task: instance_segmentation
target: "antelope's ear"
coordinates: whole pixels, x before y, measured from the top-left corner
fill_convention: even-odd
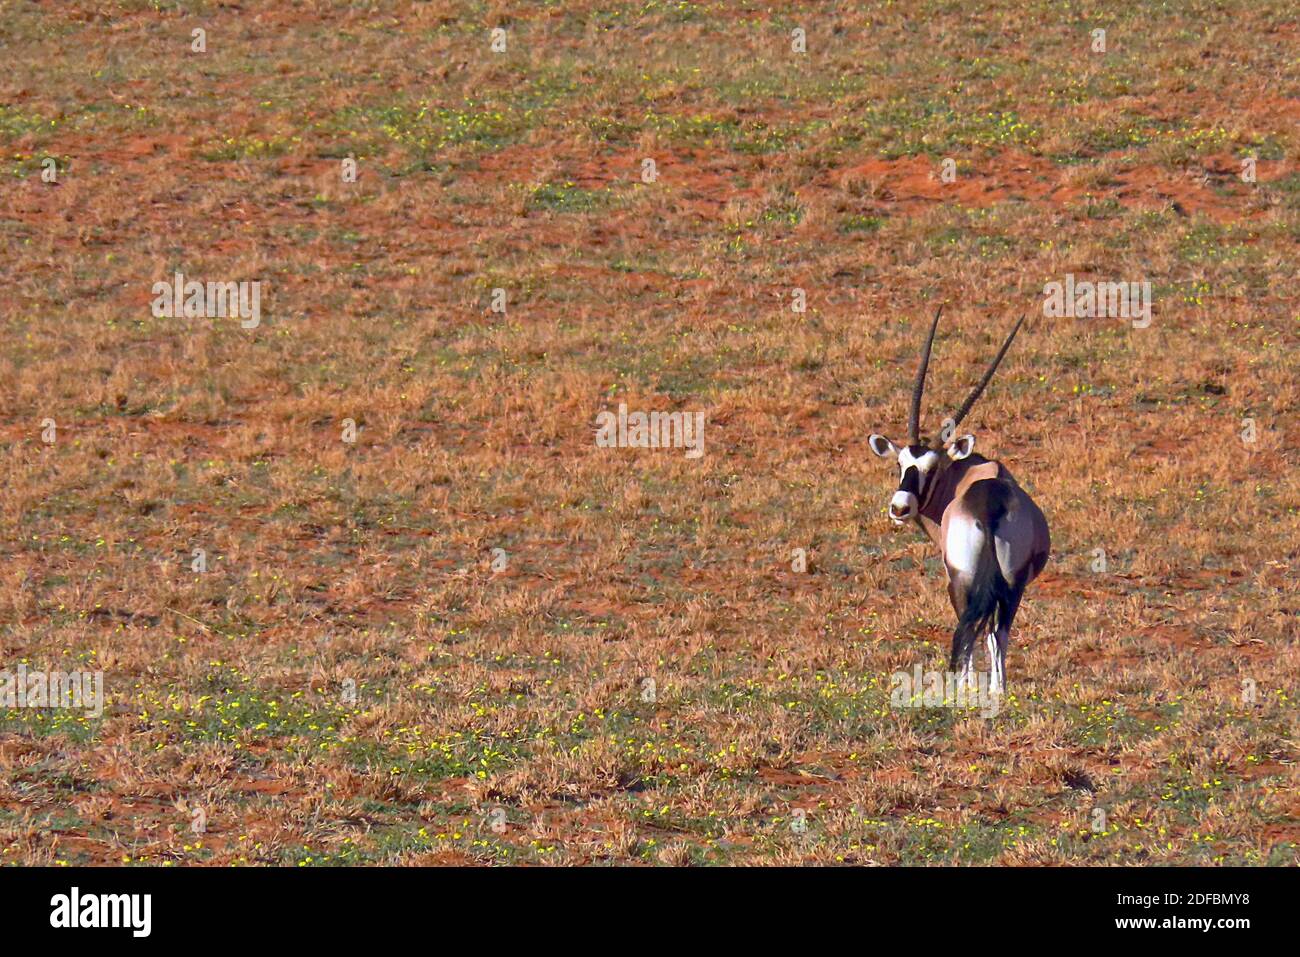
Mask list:
[[[971,434],[965,434],[955,439],[952,444],[948,447],[947,452],[950,458],[954,461],[958,461],[964,459],[970,455],[973,451],[975,443],[975,437]]]
[[[898,452],[897,448],[892,442],[882,435],[873,433],[869,437],[868,442],[871,449],[876,455],[883,458],[886,457],[897,456]]]

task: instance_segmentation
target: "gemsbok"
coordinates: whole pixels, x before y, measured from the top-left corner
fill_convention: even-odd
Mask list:
[[[959,621],[953,634],[949,670],[959,673],[959,686],[974,684],[974,643],[984,635],[990,661],[990,691],[1001,694],[1005,688],[1006,655],[1012,624],[1025,588],[1044,569],[1050,550],[1049,528],[1042,512],[1001,463],[973,453],[974,435],[966,434],[947,441],[985,389],[1024,321],[1022,315],[978,384],[933,442],[921,439],[921,405],[931,351],[943,306],[939,306],[922,351],[911,399],[907,445],[900,448],[880,434],[871,434],[868,444],[877,456],[898,458],[901,479],[889,505],[889,516],[898,527],[914,519],[939,548],[947,575],[949,597]]]

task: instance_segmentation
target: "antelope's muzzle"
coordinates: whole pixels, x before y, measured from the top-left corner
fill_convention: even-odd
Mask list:
[[[896,524],[902,524],[914,517],[917,513],[918,503],[916,495],[907,491],[900,490],[894,493],[889,506],[889,517]]]

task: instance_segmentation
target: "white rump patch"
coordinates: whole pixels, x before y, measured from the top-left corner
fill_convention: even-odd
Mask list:
[[[948,565],[957,573],[968,580],[973,577],[985,540],[985,533],[974,519],[961,515],[955,515],[949,523],[945,543],[944,556]]]

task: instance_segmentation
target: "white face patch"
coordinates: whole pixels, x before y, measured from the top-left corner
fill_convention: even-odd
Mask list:
[[[909,466],[915,465],[923,475],[928,474],[939,460],[939,454],[932,450],[927,450],[919,456],[914,456],[909,448],[905,447],[899,450],[900,478]]]
[[[891,499],[890,517],[897,524],[902,524],[916,515],[920,507],[920,501],[924,496],[927,484],[936,465],[939,461],[939,454],[929,449],[916,456],[907,446],[897,450],[900,469],[900,484],[902,484],[909,468],[915,468],[917,472],[915,491],[901,488],[895,492]]]
[[[915,466],[919,473],[918,494],[923,494],[928,480],[935,466],[939,460],[939,453],[929,450],[918,456],[914,456],[908,447],[899,449],[898,458],[900,469],[900,483],[909,467]]]

